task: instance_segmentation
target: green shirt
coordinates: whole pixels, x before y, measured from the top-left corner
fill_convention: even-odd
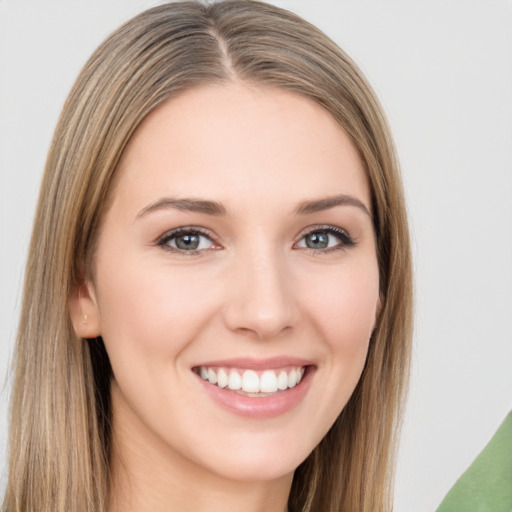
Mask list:
[[[464,474],[459,479],[451,489],[437,510],[437,512],[512,512],[512,412],[510,412],[488,444]]]

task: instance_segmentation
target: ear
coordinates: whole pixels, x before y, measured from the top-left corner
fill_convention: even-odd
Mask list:
[[[100,316],[94,289],[92,283],[84,279],[82,280],[73,288],[69,298],[69,308],[71,320],[76,334],[82,338],[94,338],[101,335],[101,325]]]

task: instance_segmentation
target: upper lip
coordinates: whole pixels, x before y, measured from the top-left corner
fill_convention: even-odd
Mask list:
[[[233,358],[203,362],[194,367],[198,367],[202,366],[209,367],[241,368],[255,370],[276,369],[290,366],[295,367],[301,367],[313,365],[314,363],[310,360],[295,357],[283,356],[274,357],[261,359],[257,358]]]

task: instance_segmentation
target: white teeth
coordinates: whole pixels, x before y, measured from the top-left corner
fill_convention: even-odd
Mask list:
[[[227,373],[222,369],[220,369],[217,374],[217,378],[218,380],[217,384],[220,388],[224,388],[228,386],[229,379]]]
[[[264,372],[261,376],[259,380],[259,391],[267,393],[272,393],[277,391],[277,378],[274,372],[269,370]]]
[[[294,387],[297,383],[297,374],[296,370],[291,370],[291,371],[288,376],[288,387],[290,388]]]
[[[216,369],[200,366],[198,372],[202,379],[207,381],[221,388],[228,388],[235,391],[241,390],[251,396],[266,393],[274,393],[294,387],[300,383],[304,374],[305,368],[294,368],[287,371],[283,369],[277,375],[277,371],[271,370],[265,370],[259,375],[255,370],[239,370],[223,368]]]
[[[247,370],[243,372],[242,383],[242,390],[249,393],[255,393],[259,392],[259,386],[260,386],[258,374],[252,370]]]
[[[284,390],[288,388],[288,376],[287,374],[284,370],[280,372],[278,377],[277,378],[277,388],[280,390]]]
[[[208,369],[208,381],[213,384],[216,384],[217,382],[217,375],[212,369]]]
[[[238,372],[234,371],[236,370],[231,370],[229,374],[228,387],[232,390],[237,390],[241,389],[242,385],[242,379]]]

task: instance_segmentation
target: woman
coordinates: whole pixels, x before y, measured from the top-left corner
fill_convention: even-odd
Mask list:
[[[395,438],[408,375],[411,322],[411,268],[406,218],[399,173],[385,119],[368,84],[348,57],[317,29],[284,10],[257,2],[231,1],[206,6],[190,2],[165,5],[146,11],[119,29],[98,48],[83,69],[63,109],[47,161],[27,267],[13,391],[9,476],[4,509],[25,511],[210,510],[389,510]]]

